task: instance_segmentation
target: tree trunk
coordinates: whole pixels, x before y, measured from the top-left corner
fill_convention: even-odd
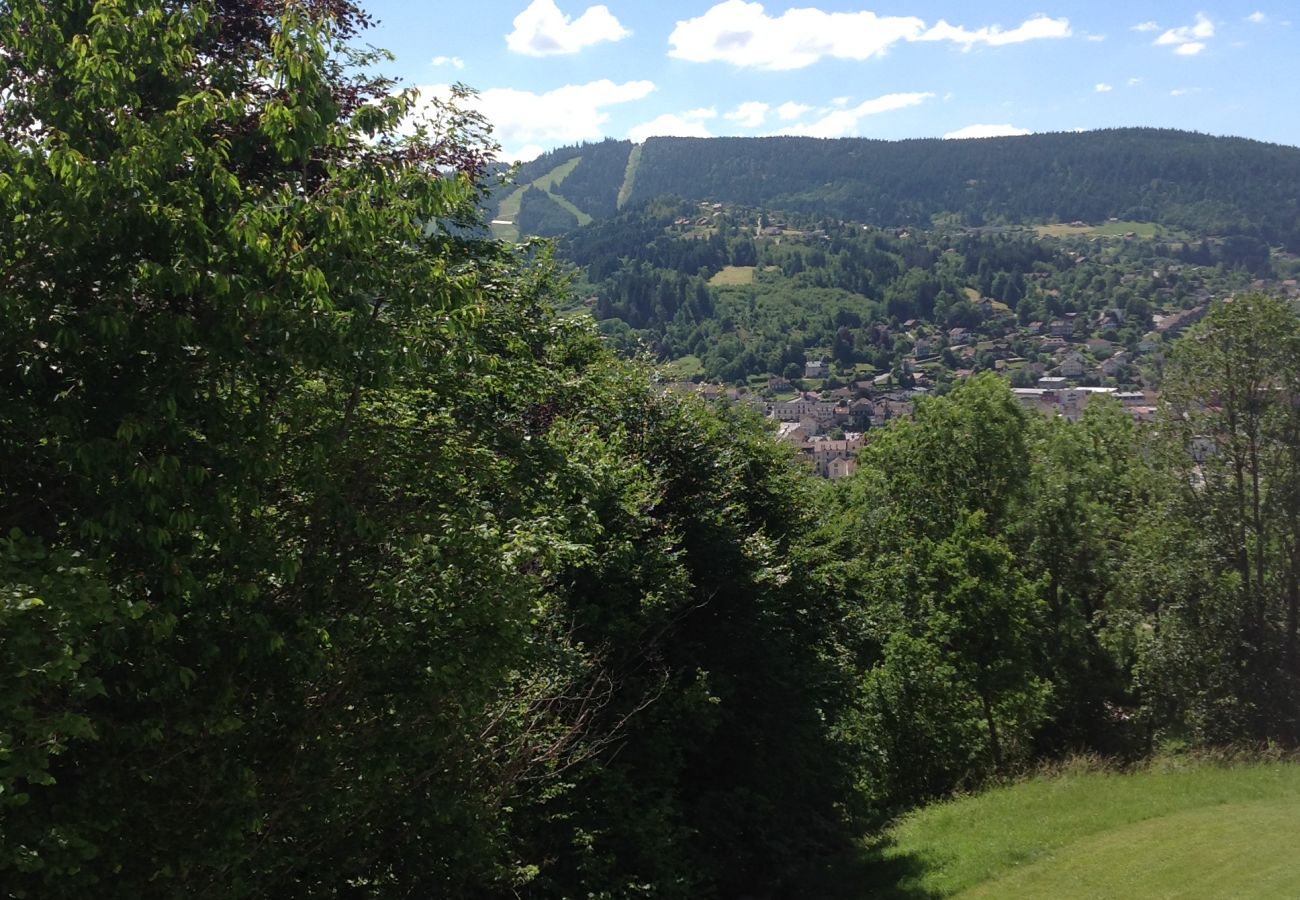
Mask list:
[[[1297,631],[1300,626],[1300,572],[1296,571],[1300,563],[1300,539],[1292,544],[1287,576],[1287,602],[1284,653],[1284,670],[1293,675],[1296,674]]]
[[[990,749],[996,771],[1001,773],[1003,766],[1003,755],[997,728],[990,700],[986,692],[981,691],[980,696],[984,714],[988,728]]]

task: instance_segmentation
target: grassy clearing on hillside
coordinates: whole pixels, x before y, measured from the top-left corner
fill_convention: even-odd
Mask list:
[[[632,146],[626,166],[623,181],[619,189],[616,202],[617,208],[622,209],[630,197],[635,185],[635,178],[644,144],[639,143]]]
[[[1015,785],[922,809],[898,823],[880,843],[880,890],[900,898],[979,897],[1294,897],[1300,873],[1300,765],[1295,763],[1247,764],[1227,767],[1204,763],[1169,764],[1137,773],[1086,771],[1040,777]]]
[[[1095,226],[1090,225],[1078,226],[1067,224],[1059,224],[1036,226],[1035,231],[1041,236],[1062,237],[1083,235],[1094,236],[1121,237],[1130,232],[1142,238],[1148,239],[1156,237],[1162,230],[1158,224],[1129,221],[1108,222]]]
[[[578,156],[569,160],[535,180],[532,184],[545,192],[563,208],[575,216],[580,226],[589,224],[593,219],[590,215],[576,206],[569,200],[554,192],[555,188],[565,180],[582,161],[582,157]]]
[[[554,187],[561,183],[581,161],[582,156],[570,159],[528,184],[520,185],[512,190],[502,200],[498,207],[496,219],[513,224],[492,224],[491,230],[495,238],[509,242],[517,242],[520,236],[517,225],[521,207],[522,197],[529,187],[535,186],[544,191],[561,206],[576,217],[580,226],[588,224],[593,220],[590,215],[574,206],[571,202],[553,192]]]
[[[738,286],[752,284],[754,280],[755,266],[726,266],[712,277],[709,282],[712,286]]]
[[[566,178],[582,161],[582,156],[576,156],[557,166],[533,181],[532,184],[545,191],[550,192]]]
[[[512,224],[491,224],[492,235],[499,240],[513,243],[518,241],[519,235],[517,224],[522,198],[527,186],[522,186],[512,189],[500,202],[496,216],[497,220]]]
[[[673,379],[680,380],[689,380],[697,376],[702,376],[704,372],[702,362],[697,356],[688,355],[666,363],[661,367],[664,374]]]

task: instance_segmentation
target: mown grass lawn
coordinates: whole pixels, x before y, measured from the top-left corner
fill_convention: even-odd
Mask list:
[[[1080,771],[1048,776],[925,808],[902,820],[879,842],[883,867],[903,876],[886,893],[909,898],[1139,898],[1300,897],[1300,764],[1281,762],[1224,766],[1205,763],[1166,764],[1136,773]]]
[[[1099,225],[1084,225],[1058,224],[1038,226],[1035,229],[1039,236],[1064,237],[1085,235],[1094,236],[1119,237],[1131,232],[1140,238],[1149,239],[1156,238],[1161,232],[1161,227],[1154,223],[1127,221],[1106,222]]]
[[[703,363],[697,356],[688,355],[666,363],[662,366],[662,370],[667,377],[677,380],[689,380],[704,373]]]
[[[754,282],[755,266],[726,266],[711,277],[709,283],[713,286],[738,286],[751,284]]]

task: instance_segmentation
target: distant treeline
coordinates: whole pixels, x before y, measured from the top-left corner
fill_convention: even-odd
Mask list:
[[[894,141],[792,137],[738,138],[651,138],[645,143],[627,202],[635,204],[664,194],[753,205],[889,225],[929,224],[935,215],[954,214],[967,226],[1017,222],[1123,219],[1161,223],[1203,234],[1245,234],[1300,251],[1300,149],[1248,140],[1161,129],[1133,128],[955,141],[934,139]],[[610,214],[624,180],[631,142],[608,141],[576,148],[583,161],[554,190],[597,218]],[[575,155],[575,148],[563,148],[522,167],[518,182],[524,185]]]

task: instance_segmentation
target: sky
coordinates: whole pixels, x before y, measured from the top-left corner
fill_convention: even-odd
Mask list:
[[[379,22],[364,39],[396,55],[383,69],[428,96],[445,95],[451,83],[464,83],[478,92],[474,103],[490,119],[504,159],[528,159],[554,147],[611,138],[639,140],[658,135],[801,135],[874,138],[963,137],[1135,126],[1170,127],[1300,146],[1300,3],[1266,0],[1205,6],[1175,2],[1080,2],[1076,0],[887,2],[883,0],[607,0],[482,0],[454,5],[423,0],[360,0]]]

